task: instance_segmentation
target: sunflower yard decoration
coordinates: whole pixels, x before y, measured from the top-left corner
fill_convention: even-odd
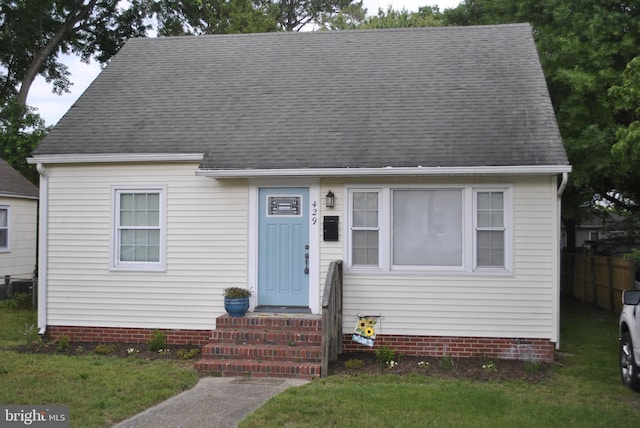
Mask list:
[[[362,315],[359,314],[352,340],[359,343],[373,348],[376,335],[376,327],[378,323],[380,316]]]

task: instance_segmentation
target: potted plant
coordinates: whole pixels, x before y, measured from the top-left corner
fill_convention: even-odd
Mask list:
[[[249,307],[249,299],[252,295],[252,291],[248,289],[239,287],[231,287],[224,289],[224,308],[231,317],[241,317],[245,315]]]

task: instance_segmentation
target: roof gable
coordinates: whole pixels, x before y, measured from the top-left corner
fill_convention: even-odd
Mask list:
[[[6,195],[20,197],[37,198],[39,195],[39,189],[1,158],[0,160],[0,195]]]
[[[567,161],[529,24],[491,26],[206,36],[130,40],[46,138],[35,154],[204,153],[202,169],[258,169],[505,166],[522,165],[567,165]]]

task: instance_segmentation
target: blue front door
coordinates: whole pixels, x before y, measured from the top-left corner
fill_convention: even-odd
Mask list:
[[[309,248],[309,188],[259,188],[258,273],[258,306],[309,306]]]

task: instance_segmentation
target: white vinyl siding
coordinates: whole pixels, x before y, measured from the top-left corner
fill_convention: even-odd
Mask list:
[[[37,241],[37,199],[6,197],[0,196],[0,209],[6,209],[6,246],[0,249],[0,278],[9,275],[18,278],[32,278],[36,265]],[[0,224],[5,224],[1,218]]]
[[[490,178],[474,177],[472,186],[466,178],[385,179],[385,184],[393,188],[408,186],[427,188],[441,186],[472,189],[464,206],[473,206],[473,191],[501,191],[506,189],[511,209],[510,218],[505,218],[505,226],[511,229],[511,247],[506,249],[511,265],[509,270],[493,268],[463,271],[401,270],[387,269],[366,270],[344,264],[344,288],[343,333],[352,333],[359,313],[382,315],[379,334],[490,337],[540,338],[557,341],[559,285],[559,240],[557,184],[555,177],[532,176],[528,177],[501,177],[500,185]],[[350,179],[341,193],[333,181],[322,184],[336,193],[336,201],[343,204],[344,215],[349,215],[348,190],[379,186],[379,182],[371,179],[369,184]],[[335,250],[334,243],[323,242],[321,267],[323,275],[331,260],[342,259]],[[474,224],[471,217],[466,229],[472,241]],[[346,238],[342,244],[346,256],[349,249]],[[345,234],[350,226],[343,224]],[[473,266],[473,256],[468,260]]]
[[[247,286],[247,208],[248,194],[245,180],[215,180],[194,175],[198,162],[172,163],[107,165],[109,164],[54,166],[47,167],[49,183],[49,249],[47,302],[47,324],[53,325],[195,329],[214,329],[215,317],[223,313],[223,289],[232,286]],[[166,265],[164,271],[142,271],[112,270],[110,254],[114,253],[113,245],[114,225],[113,189],[146,189],[166,187]]]

